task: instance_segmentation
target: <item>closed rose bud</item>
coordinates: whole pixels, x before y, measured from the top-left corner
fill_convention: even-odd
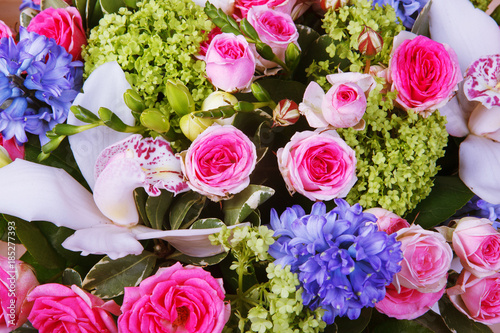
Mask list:
[[[349,0],[322,0],[320,1],[321,7],[322,9],[326,11],[330,9],[336,10],[339,8],[348,4]]]
[[[382,49],[383,45],[383,40],[380,34],[371,28],[366,25],[363,30],[358,39],[359,46],[358,47],[361,53],[367,56],[374,56],[379,53]]]
[[[193,141],[203,132],[214,123],[214,120],[210,118],[197,117],[190,113],[191,114],[184,115],[181,119],[179,123],[180,128],[183,133],[189,140]]]
[[[298,105],[293,101],[288,99],[285,99],[280,101],[273,111],[273,122],[274,120],[273,126],[287,126],[292,125],[298,121],[300,114],[298,109]]]

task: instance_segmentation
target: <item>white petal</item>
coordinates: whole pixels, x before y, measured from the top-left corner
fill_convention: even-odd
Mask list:
[[[74,100],[73,105],[79,105],[97,114],[100,107],[106,107],[119,116],[122,121],[127,124],[132,126],[135,122],[134,118],[130,110],[125,104],[123,98],[123,94],[130,86],[125,77],[124,73],[116,62],[110,62],[102,65],[93,71],[86,81],[83,87],[84,93],[80,93]],[[100,126],[69,137],[70,144],[77,163],[82,173],[90,187],[93,188],[95,183],[94,174],[94,168],[97,157],[103,149],[131,135],[115,131],[105,126]],[[84,123],[76,119],[70,111],[68,118],[67,123],[75,125],[83,125]]]
[[[366,94],[372,90],[376,85],[376,83],[372,75],[354,72],[343,72],[341,73],[326,75],[327,81],[333,85],[338,84],[352,83],[356,83]]]
[[[463,74],[471,63],[482,56],[496,54],[500,53],[500,30],[496,22],[488,15],[479,9],[475,9],[473,5],[467,0],[433,0],[430,10],[430,31],[432,39],[441,43],[445,43],[452,47],[457,54],[462,72]]]
[[[490,109],[480,104],[472,113],[470,117],[468,125],[471,132],[472,133],[478,136],[483,136],[496,141],[500,142],[500,106],[494,106]]]
[[[329,125],[326,121],[323,116],[321,107],[325,93],[321,87],[321,86],[312,80],[307,87],[304,93],[303,100],[298,107],[301,114],[305,116],[308,122],[309,126],[315,128],[319,128],[326,127]]]
[[[92,194],[63,170],[30,162],[17,158],[14,162],[0,169],[0,182],[1,186],[0,197],[0,213],[16,216],[28,221],[48,221],[60,226],[76,229],[86,228],[95,225],[109,223],[108,219],[100,212],[94,202]]]
[[[500,204],[500,143],[491,140],[483,137],[476,136],[471,134],[460,144],[459,155],[459,175],[463,182],[477,195],[484,200],[493,204]]]
[[[463,137],[469,134],[469,130],[467,124],[467,120],[468,116],[463,113],[463,109],[459,105],[457,97],[453,97],[449,102],[439,109],[440,115],[446,116],[447,120],[446,127],[448,133],[453,136],[458,137]]]

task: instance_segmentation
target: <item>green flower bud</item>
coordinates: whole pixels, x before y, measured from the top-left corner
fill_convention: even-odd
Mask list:
[[[229,105],[233,105],[237,103],[238,99],[233,95],[229,93],[222,91],[216,91],[212,93],[204,100],[204,101],[202,105],[202,111],[206,111],[219,108],[221,106]]]
[[[260,102],[267,102],[272,101],[272,99],[270,95],[259,83],[255,82],[251,84],[251,90],[254,97]]]
[[[145,107],[144,102],[142,98],[136,91],[132,89],[128,89],[123,95],[125,103],[133,112],[140,113],[144,111]]]
[[[198,135],[202,133],[206,129],[214,123],[214,119],[197,117],[192,114],[188,114],[183,116],[180,120],[179,124],[180,128],[183,133],[189,140],[194,141]]]
[[[140,121],[143,126],[147,128],[155,131],[159,133],[163,133],[167,132],[170,128],[170,123],[168,118],[162,113],[157,109],[151,108],[143,111],[140,116]]]
[[[168,80],[165,90],[165,94],[172,108],[179,116],[183,116],[195,110],[195,106],[193,98],[187,87],[183,83],[178,80],[175,82],[171,80]]]
[[[99,122],[99,118],[93,113],[85,108],[78,106],[74,105],[70,107],[71,112],[74,114],[77,119],[84,122],[89,123]]]
[[[299,48],[296,44],[292,43],[290,43],[287,47],[286,51],[285,52],[285,62],[288,67],[292,70],[297,66],[300,60],[301,52]]]
[[[61,135],[63,136],[59,136],[52,139],[47,143],[41,147],[42,152],[39,156],[40,159],[40,155],[46,155],[44,158],[48,157],[48,153],[49,154],[57,148],[64,139],[67,136]]]
[[[264,59],[268,60],[273,61],[276,56],[275,55],[273,52],[272,48],[268,45],[264,43],[260,42],[259,42],[254,45],[256,45],[256,49],[260,56],[261,55]]]
[[[12,161],[7,151],[4,147],[0,146],[0,168],[7,165],[12,162]]]

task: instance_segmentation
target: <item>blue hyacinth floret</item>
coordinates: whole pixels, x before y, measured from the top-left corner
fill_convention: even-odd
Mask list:
[[[395,9],[397,17],[400,18],[404,26],[411,29],[419,12],[427,4],[428,0],[373,0],[373,5],[377,4],[380,6],[390,5]]]
[[[298,205],[289,208],[279,217],[275,210],[271,210],[271,227],[275,231],[274,236],[280,238],[270,247],[269,252],[275,259],[275,265],[290,265],[292,272],[298,273],[299,280],[304,290],[302,294],[304,304],[314,310],[319,307],[326,310],[323,319],[327,324],[332,324],[337,316],[347,316],[352,320],[358,318],[363,307],[371,307],[385,297],[385,287],[392,282],[394,275],[402,269],[399,264],[403,257],[400,248],[400,243],[395,240],[396,234],[389,235],[377,229],[375,215],[364,213],[359,203],[351,207],[344,199],[336,199],[337,207],[327,213],[325,203],[315,202],[309,215]]]
[[[71,104],[82,87],[83,63],[79,61],[73,61],[71,56],[63,47],[56,44],[55,40],[26,30],[20,27],[20,40],[17,45],[12,37],[5,37],[0,39],[0,131],[5,141],[14,137],[19,144],[25,143],[28,139],[26,133],[39,135],[41,143],[45,144],[49,140],[44,134],[57,124],[62,123],[66,120]]]

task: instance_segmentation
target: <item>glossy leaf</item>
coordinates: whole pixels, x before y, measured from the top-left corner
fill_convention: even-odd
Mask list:
[[[224,221],[227,225],[233,225],[239,223],[244,222],[245,218],[261,204],[271,197],[275,192],[272,188],[259,185],[249,185],[245,190],[235,195],[232,199],[225,201],[223,205]]]
[[[81,288],[82,286],[82,279],[79,273],[75,270],[71,268],[66,268],[63,273],[62,276],[62,284],[69,286],[74,285],[76,285]]]
[[[456,333],[491,333],[491,330],[485,325],[474,321],[470,319],[465,315],[457,309],[455,307],[447,296],[443,296],[439,301],[439,309],[442,317],[449,329]]]
[[[26,9],[22,11],[20,15],[20,24],[21,26],[26,28],[37,13],[36,11],[32,10],[26,10]]]
[[[191,191],[184,194],[177,199],[173,204],[169,214],[169,218],[170,226],[172,230],[187,228],[197,219],[201,212],[205,204],[206,199],[207,198],[195,192]]]
[[[173,198],[173,193],[162,189],[160,196],[155,197],[151,196],[146,200],[145,209],[147,216],[152,228],[161,230],[165,229],[164,226],[165,217]]]
[[[373,332],[376,333],[393,333],[391,332],[397,333],[401,332],[410,333],[433,333],[433,331],[421,325],[414,321],[390,319],[386,321],[380,325],[376,326]]]
[[[65,8],[69,6],[65,1],[61,0],[41,0],[40,2],[41,10],[44,10],[50,8]]]
[[[361,333],[366,327],[370,321],[372,312],[372,308],[363,308],[360,315],[358,319],[351,320],[347,317],[342,317],[336,318],[334,323],[337,328],[337,332]]]
[[[204,219],[200,219],[193,223],[191,227],[191,229],[202,229],[219,228],[225,225],[220,219],[214,218],[208,218]]]
[[[56,268],[50,269],[38,263],[34,257],[27,251],[20,259],[22,261],[28,264],[33,268],[36,273],[37,279],[41,284],[51,282],[59,282],[63,269],[64,268]]]
[[[427,311],[425,314],[415,319],[414,320],[421,325],[431,330],[435,333],[449,333],[449,330],[445,323],[443,319],[440,315],[433,311]]]
[[[145,206],[148,198],[148,196],[144,189],[142,187],[134,190],[134,198],[137,210],[138,210],[139,216],[146,226],[151,227],[151,224],[148,218]]]
[[[228,254],[227,252],[223,252],[219,254],[213,256],[201,258],[199,257],[192,257],[184,254],[178,251],[177,251],[168,257],[168,259],[183,262],[181,263],[187,264],[203,266],[208,266],[217,264],[224,260]]]
[[[122,7],[126,7],[124,0],[99,0],[102,9],[104,13],[104,14],[115,13]]]
[[[300,82],[294,81],[287,81],[275,79],[263,79],[259,81],[263,88],[267,90],[272,97],[274,101],[279,101],[283,99],[289,99],[294,101],[299,104],[302,100],[302,99],[306,86]]]

